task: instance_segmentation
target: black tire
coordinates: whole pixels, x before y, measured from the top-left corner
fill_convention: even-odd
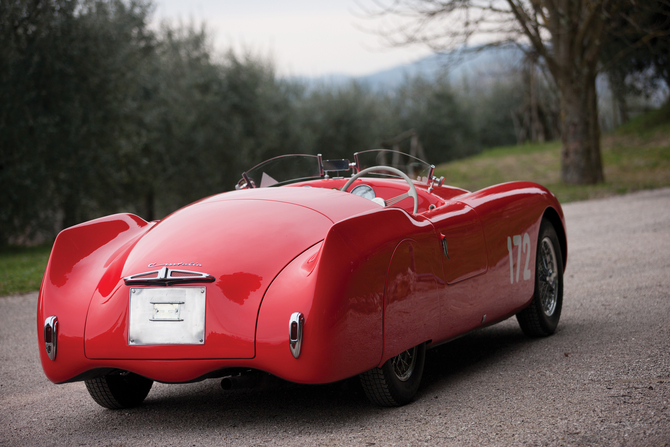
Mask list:
[[[562,307],[563,293],[563,261],[559,241],[553,225],[544,218],[541,223],[537,246],[535,276],[534,295],[530,305],[516,315],[519,324],[524,334],[530,337],[544,337],[554,333],[559,321]]]
[[[153,384],[153,381],[133,373],[122,373],[118,374],[112,374],[84,381],[88,391],[92,398],[101,406],[110,409],[119,409],[130,408],[138,406],[142,403],[148,394]]]
[[[424,367],[426,347],[423,343],[386,361],[382,367],[378,367],[360,374],[359,378],[366,395],[371,402],[379,406],[390,407],[402,406],[412,401],[419,387]]]

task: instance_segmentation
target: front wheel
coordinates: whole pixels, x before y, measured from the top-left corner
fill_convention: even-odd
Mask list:
[[[553,225],[547,220],[543,219],[540,228],[536,258],[535,281],[534,296],[529,306],[517,314],[517,320],[524,334],[531,337],[541,337],[553,334],[559,322],[562,307],[563,291],[563,260],[561,255],[559,241]]]
[[[386,361],[382,367],[378,367],[360,374],[359,378],[366,395],[370,401],[377,405],[386,407],[401,406],[411,402],[419,387],[424,367],[426,347],[424,342]]]
[[[148,394],[153,384],[152,380],[146,378],[133,373],[125,372],[118,374],[112,374],[87,380],[85,382],[88,391],[92,398],[101,406],[110,409],[119,409],[130,408],[138,406],[142,403]]]

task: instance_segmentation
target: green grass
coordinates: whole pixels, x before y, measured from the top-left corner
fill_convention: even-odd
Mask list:
[[[650,111],[634,118],[619,127],[615,130],[615,134],[620,136],[627,135],[636,135],[642,137],[648,137],[660,132],[670,132],[670,101],[658,109]]]
[[[440,165],[436,168],[436,175],[443,175],[447,184],[475,191],[494,184],[517,180],[531,181],[544,185],[554,193],[562,203],[573,201],[598,198],[640,190],[670,186],[670,105],[633,119],[610,134],[603,135],[601,147],[605,178],[605,182],[597,185],[573,186],[563,184],[560,180],[560,142],[503,147],[490,149],[476,156]]]
[[[35,247],[10,247],[0,251],[0,296],[12,294],[29,292],[38,290],[44,273],[50,252],[52,246],[39,246]]]

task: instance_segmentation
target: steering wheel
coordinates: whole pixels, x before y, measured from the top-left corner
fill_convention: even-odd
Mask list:
[[[393,205],[410,196],[414,201],[413,214],[416,214],[418,210],[418,197],[415,186],[409,177],[404,173],[396,168],[385,166],[375,166],[363,170],[352,176],[341,189],[345,193],[355,180],[372,171],[386,171],[397,175],[403,178],[408,183],[409,187],[408,192],[390,199],[386,201],[386,205]]]

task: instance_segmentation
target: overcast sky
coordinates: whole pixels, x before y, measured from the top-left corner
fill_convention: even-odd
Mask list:
[[[154,0],[156,7],[154,18],[158,21],[163,19],[206,22],[213,35],[216,48],[222,52],[231,48],[237,51],[247,49],[260,56],[272,59],[279,75],[295,75],[316,76],[333,73],[355,75],[364,75],[405,63],[412,62],[431,53],[428,49],[420,47],[404,48],[389,48],[383,45],[378,37],[361,31],[357,27],[373,28],[376,24],[355,15],[362,15],[360,7],[352,0]],[[372,0],[358,0],[364,4],[371,5]]]

